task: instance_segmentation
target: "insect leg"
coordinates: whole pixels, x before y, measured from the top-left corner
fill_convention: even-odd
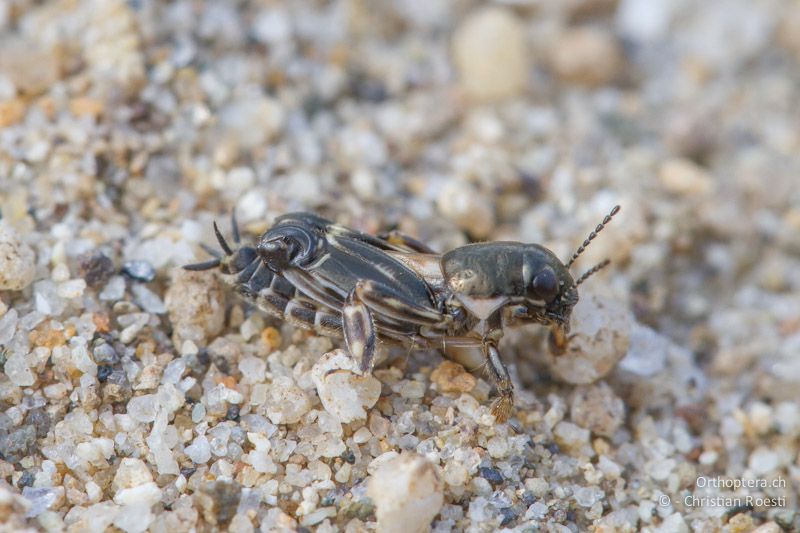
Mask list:
[[[402,323],[411,323],[426,326],[434,326],[439,325],[448,317],[434,308],[421,305],[415,302],[384,284],[370,280],[360,282],[357,289],[359,297],[379,318],[384,317],[393,319]]]
[[[340,310],[343,303],[340,295],[336,294],[330,289],[315,282],[314,278],[302,269],[294,268],[290,268],[281,272],[282,276],[295,286],[298,290],[309,298],[333,310]]]
[[[359,295],[359,288],[362,282],[358,282],[355,287],[347,296],[342,312],[343,332],[346,345],[350,354],[359,362],[360,370],[363,374],[369,374],[374,364],[377,340],[374,322],[371,312],[361,299]]]
[[[486,338],[482,339],[468,336],[442,338],[442,344],[447,353],[455,351],[455,359],[460,362],[468,360],[471,354],[466,351],[467,349],[480,347],[484,358],[484,366],[488,369],[497,390],[498,396],[492,404],[492,413],[500,424],[507,421],[513,409],[513,384],[509,376],[508,371],[501,358],[495,342]]]
[[[408,251],[429,254],[435,254],[437,252],[424,243],[415,238],[405,234],[396,230],[391,231],[379,234],[378,238],[382,239],[395,246],[398,246],[407,249]]]
[[[508,420],[513,408],[514,396],[513,389],[513,385],[506,368],[494,343],[486,343],[484,347],[487,358],[487,366],[495,382],[498,394],[492,405],[492,413],[495,417],[498,423],[502,423]]]

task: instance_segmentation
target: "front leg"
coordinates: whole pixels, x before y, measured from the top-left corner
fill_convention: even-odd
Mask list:
[[[449,358],[454,359],[469,369],[473,365],[467,362],[473,359],[465,350],[474,350],[480,347],[484,364],[496,386],[498,396],[492,403],[492,413],[499,424],[508,420],[513,410],[514,396],[513,384],[497,348],[496,340],[488,337],[480,338],[464,336],[465,337],[450,337],[442,339],[443,348]]]

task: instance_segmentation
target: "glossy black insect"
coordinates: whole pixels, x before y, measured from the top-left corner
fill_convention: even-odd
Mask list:
[[[216,259],[183,267],[189,270],[219,269],[224,279],[245,298],[269,314],[324,335],[344,338],[348,352],[359,361],[362,373],[372,371],[378,339],[420,349],[441,348],[460,361],[466,360],[462,354],[477,348],[496,385],[498,395],[491,408],[498,421],[506,421],[513,407],[513,387],[497,348],[504,326],[532,322],[551,326],[551,339],[557,348],[565,346],[571,312],[578,299],[578,286],[609,262],[600,263],[575,280],[567,269],[619,210],[617,205],[587,238],[565,265],[542,245],[513,242],[491,242],[470,244],[440,255],[413,238],[396,232],[373,236],[347,228],[310,213],[290,213],[277,218],[273,227],[265,232],[255,246],[241,244],[235,218],[232,224],[234,248],[230,246],[214,223],[215,235],[225,255],[205,247]]]

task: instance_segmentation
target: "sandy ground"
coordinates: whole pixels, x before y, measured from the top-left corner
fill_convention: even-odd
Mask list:
[[[533,0],[492,5],[438,0],[299,2],[235,1],[8,0],[0,9],[0,529],[62,531],[425,531],[774,531],[800,530],[800,105],[800,2],[772,0]],[[582,336],[568,355],[550,356],[543,327],[510,328],[500,346],[518,390],[514,424],[497,424],[489,411],[492,381],[431,353],[402,354],[366,378],[355,375],[337,340],[318,337],[267,317],[235,296],[214,272],[186,273],[179,266],[207,258],[199,244],[213,244],[212,220],[229,235],[228,214],[235,208],[249,243],[283,213],[307,209],[368,233],[396,227],[443,251],[473,241],[505,239],[541,243],[566,259],[615,203],[623,210],[579,259],[576,274],[607,257],[613,264],[582,286],[574,327]]]

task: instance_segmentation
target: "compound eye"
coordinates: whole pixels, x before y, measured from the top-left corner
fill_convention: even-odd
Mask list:
[[[544,299],[546,301],[550,301],[554,299],[558,291],[558,282],[554,271],[548,267],[544,267],[534,278],[532,282],[532,287],[537,297]]]

